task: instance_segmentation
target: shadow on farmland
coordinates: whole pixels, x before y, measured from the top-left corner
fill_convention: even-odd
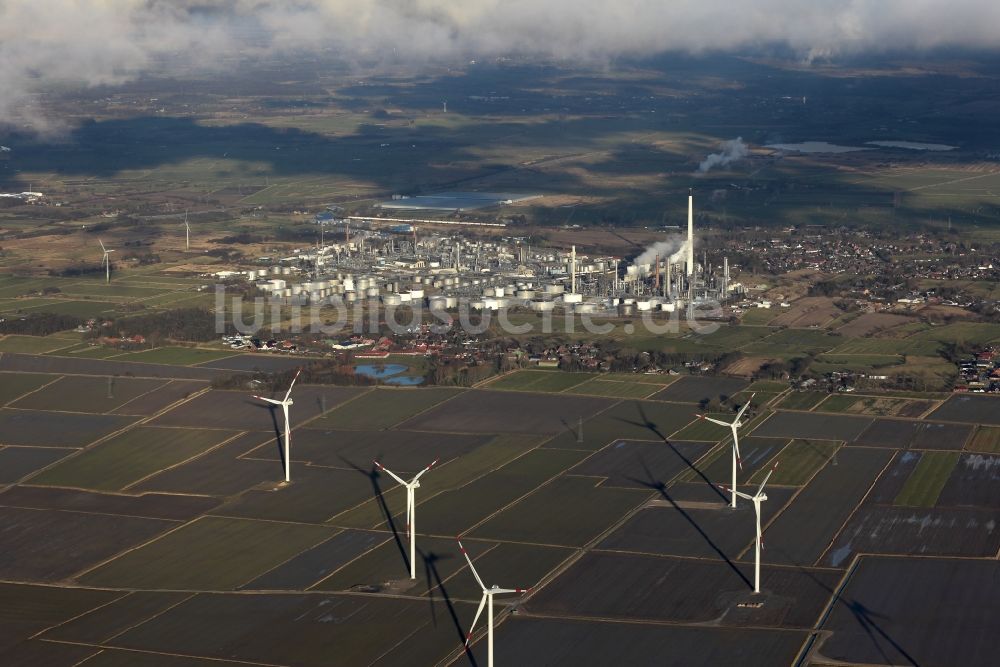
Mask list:
[[[920,667],[920,665],[903,647],[884,630],[880,626],[874,619],[887,620],[888,617],[868,609],[860,600],[844,600],[840,594],[815,576],[806,567],[798,566],[799,571],[828,593],[833,599],[834,604],[838,603],[847,608],[864,631],[878,652],[885,664],[889,665],[897,663],[886,652],[878,640],[879,636],[914,667]],[[824,624],[832,609],[826,615],[822,621]]]
[[[442,555],[432,552],[425,552],[418,548],[418,552],[424,563],[425,575],[432,617],[432,623],[436,628],[437,622],[435,607],[435,598],[430,594],[434,589],[438,589],[447,609],[458,636],[459,641],[464,643],[467,638],[457,614],[453,603],[448,593],[437,567],[437,561],[452,557],[451,555]],[[466,652],[472,664],[477,664],[473,655],[467,646]]]
[[[720,490],[717,485],[711,482],[704,473],[689,459],[670,442],[666,435],[662,433],[657,424],[649,419],[641,403],[637,401],[635,403],[641,421],[633,421],[618,417],[616,419],[624,423],[645,428],[653,433],[657,438],[662,440],[687,466],[691,470],[695,472],[722,500],[727,501],[729,500]],[[648,486],[647,482],[637,481]]]
[[[657,491],[698,533],[718,556],[738,575],[749,588],[754,588],[750,581],[743,573],[715,543],[711,538],[698,524],[669,494],[665,483],[656,479],[644,461],[640,458],[647,480],[628,478],[632,481]]]
[[[400,535],[384,497],[384,493],[379,482],[380,475],[374,464],[371,468],[367,470],[360,467],[342,456],[338,457],[346,464],[352,468],[368,477],[372,487],[374,497],[378,503],[386,522],[389,527],[396,545],[404,564],[405,570],[409,573],[410,566],[409,557]]]
[[[257,402],[249,401],[247,402],[258,408],[265,409],[269,411],[273,426],[278,457],[282,464],[282,471],[286,471],[289,462],[285,461],[285,457],[283,445],[283,432],[277,416],[277,409],[275,405],[269,403],[263,404]]]

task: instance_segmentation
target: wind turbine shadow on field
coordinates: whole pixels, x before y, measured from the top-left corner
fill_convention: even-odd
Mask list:
[[[438,589],[447,609],[457,633],[460,642],[465,642],[466,637],[452,601],[446,589],[437,567],[437,561],[453,557],[447,554],[441,555],[434,552],[428,552],[418,549],[420,556],[423,560],[429,600],[431,605],[432,622],[436,628],[437,622],[434,609],[435,597],[431,594],[434,588]],[[473,666],[477,664],[471,651],[467,648],[466,652]]]
[[[836,591],[819,579],[805,567],[798,565],[797,569],[804,574],[829,595],[834,598],[834,603],[844,605],[852,614],[878,651],[885,664],[890,665],[894,663],[880,644],[875,634],[881,637],[896,651],[914,667],[920,667],[920,665],[903,647],[884,630],[873,619],[889,620],[887,616],[870,610],[858,600],[844,600]]]
[[[270,403],[264,404],[253,401],[247,401],[247,403],[257,408],[265,409],[269,411],[275,436],[275,441],[279,460],[282,464],[284,470],[289,463],[284,459],[283,434],[282,429],[278,421],[277,416],[276,406]]]
[[[404,566],[408,572],[410,568],[410,562],[404,545],[397,528],[393,520],[391,512],[384,497],[384,493],[379,482],[380,474],[373,464],[371,468],[367,470],[360,467],[342,456],[338,457],[346,464],[352,468],[368,477],[372,487],[374,496],[377,501],[392,534],[397,547],[404,562]]]
[[[711,538],[698,524],[669,494],[664,482],[656,480],[646,463],[640,459],[647,481],[634,478],[628,478],[629,480],[656,491],[693,527],[709,546],[744,582],[751,590],[753,586],[747,577],[714,542]]]
[[[624,423],[645,428],[649,430],[660,439],[693,471],[722,499],[728,501],[726,497],[717,486],[709,480],[702,470],[695,466],[693,462],[681,453],[677,447],[660,431],[657,424],[649,419],[641,403],[637,401],[635,403],[641,421],[637,422],[618,417],[616,419]]]

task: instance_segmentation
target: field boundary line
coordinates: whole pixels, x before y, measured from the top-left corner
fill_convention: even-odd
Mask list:
[[[278,663],[251,662],[232,659],[209,657],[193,654],[172,653],[145,649],[140,649],[82,642],[41,638],[40,640],[50,643],[77,646],[98,649],[102,652],[109,650],[115,650],[146,655],[156,655],[174,658],[186,658],[216,662],[221,664],[248,665],[255,667],[285,667]],[[89,656],[83,664],[95,656]]]
[[[138,420],[124,427],[95,440],[81,448],[75,448],[74,452],[24,476],[14,483],[18,484],[25,483],[51,468],[62,462],[71,460],[96,447],[134,428],[141,426],[175,407],[208,391],[208,386],[168,406],[153,414]]]
[[[156,387],[134,397],[106,412],[100,414],[109,415],[117,411],[122,409],[130,403],[148,395],[165,387],[175,380],[170,379]],[[128,412],[123,414],[127,416]],[[133,415],[141,417],[142,415]]]
[[[813,564],[815,565],[821,562],[823,558],[829,551],[839,536],[864,504],[865,501],[882,477],[899,455],[898,451],[904,451],[898,449],[896,454],[892,455],[882,469],[875,477],[873,481],[862,497],[855,506],[853,510],[833,536],[826,547]]]
[[[317,591],[316,587],[327,580],[340,571],[376,550],[378,548],[392,541],[393,537],[393,533],[391,530],[385,531],[349,528],[342,528],[330,538],[330,539],[348,530],[359,530],[367,532],[374,532],[378,533],[385,532],[386,535],[385,540],[373,546],[367,550],[355,556],[333,571],[305,587],[304,591],[310,592]],[[328,593],[331,591],[323,591],[322,592]],[[258,576],[263,576],[266,572]],[[273,571],[273,568],[267,572]]]
[[[160,474],[168,471],[193,461],[214,451],[234,441],[248,432],[244,431],[231,436],[203,451],[179,462],[160,469],[136,480],[120,488],[119,491],[123,492],[131,488]],[[218,496],[206,496],[214,498]]]
[[[460,396],[475,388],[471,388],[464,388],[460,391],[456,391],[453,395],[437,403],[400,420],[392,425],[388,428],[383,430],[393,431],[406,422],[412,419],[414,419],[428,412],[456,399]]]
[[[64,376],[58,375],[53,379],[35,389],[18,396],[8,401],[1,406],[5,408],[13,403],[44,389],[61,380]]]
[[[124,592],[124,594],[97,606],[82,612],[72,617],[41,630],[29,636],[28,639],[33,639],[40,638],[40,635],[79,619],[101,609],[109,606],[132,595],[132,592]]]

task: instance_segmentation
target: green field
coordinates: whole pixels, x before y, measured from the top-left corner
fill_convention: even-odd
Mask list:
[[[793,391],[786,395],[778,405],[781,409],[796,410],[811,410],[829,395],[827,392],[804,391]]]
[[[782,329],[763,339],[740,348],[747,354],[758,355],[779,355],[793,353],[809,352],[816,353],[828,351],[841,344],[844,339],[838,335],[828,334],[825,330],[805,329]]]
[[[180,365],[190,365],[212,361],[235,355],[236,352],[190,347],[163,347],[148,350],[120,355],[116,359],[127,361]]]
[[[148,476],[187,460],[237,434],[224,431],[153,427],[136,427],[97,445],[42,472],[31,480],[32,484],[112,491],[118,491]]]
[[[36,390],[45,385],[56,380],[59,376],[53,375],[18,373],[0,373],[0,407],[15,400],[27,393]]]
[[[336,407],[310,424],[311,428],[329,428],[355,430],[375,430],[388,429],[461,393],[463,389],[443,388],[395,388],[377,387],[344,404]]]
[[[497,515],[471,532],[471,536],[486,539],[498,539],[551,545],[582,546],[620,519],[628,511],[650,497],[651,491],[598,487],[599,479],[588,477],[563,477],[553,481]]]
[[[848,394],[839,393],[835,394],[831,394],[815,408],[815,411],[830,412],[838,413],[847,411],[854,405],[860,401],[862,397],[852,394]]]
[[[336,530],[322,526],[216,517],[204,517],[123,555],[85,574],[80,580],[86,585],[166,589],[232,590],[306,549],[332,536]]]
[[[17,401],[12,406],[22,409],[57,410],[75,412],[108,413],[136,398],[163,386],[168,381],[163,379],[116,377],[99,377],[67,375],[40,390]]]
[[[898,506],[933,507],[952,472],[959,460],[960,454],[956,452],[922,452],[920,461],[895,499],[894,504]]]
[[[769,484],[796,486],[801,486],[806,484],[818,470],[828,463],[835,455],[840,443],[835,441],[793,440],[776,457],[778,465],[770,479]],[[768,471],[764,469],[757,472],[751,479],[751,483],[760,483]]]
[[[895,357],[901,354],[923,356],[935,356],[940,345],[934,340],[921,339],[914,336],[909,338],[900,339],[890,338],[857,338],[847,339],[836,347],[831,350],[830,354],[838,356],[849,355],[862,355],[866,358],[891,356]]]
[[[489,383],[488,387],[492,389],[522,391],[545,392],[560,392],[576,386],[594,378],[594,374],[584,373],[571,373],[555,370],[521,370],[501,377]]]
[[[717,442],[729,437],[732,429],[704,420],[696,419],[679,431],[672,435],[672,439],[683,441],[687,440]],[[732,421],[736,415],[732,413],[711,413],[706,416],[725,421]]]
[[[566,389],[565,393],[599,396],[617,398],[647,398],[661,389],[662,385],[656,385],[623,381],[612,381],[596,378]]]
[[[41,354],[64,348],[70,347],[73,343],[64,339],[48,337],[43,337],[16,335],[8,335],[0,338],[0,353],[5,352],[32,354]]]

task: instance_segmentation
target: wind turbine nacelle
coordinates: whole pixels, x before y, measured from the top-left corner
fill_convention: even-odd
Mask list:
[[[767,500],[769,498],[768,497],[765,492],[764,494],[759,495],[759,500],[762,502]]]

